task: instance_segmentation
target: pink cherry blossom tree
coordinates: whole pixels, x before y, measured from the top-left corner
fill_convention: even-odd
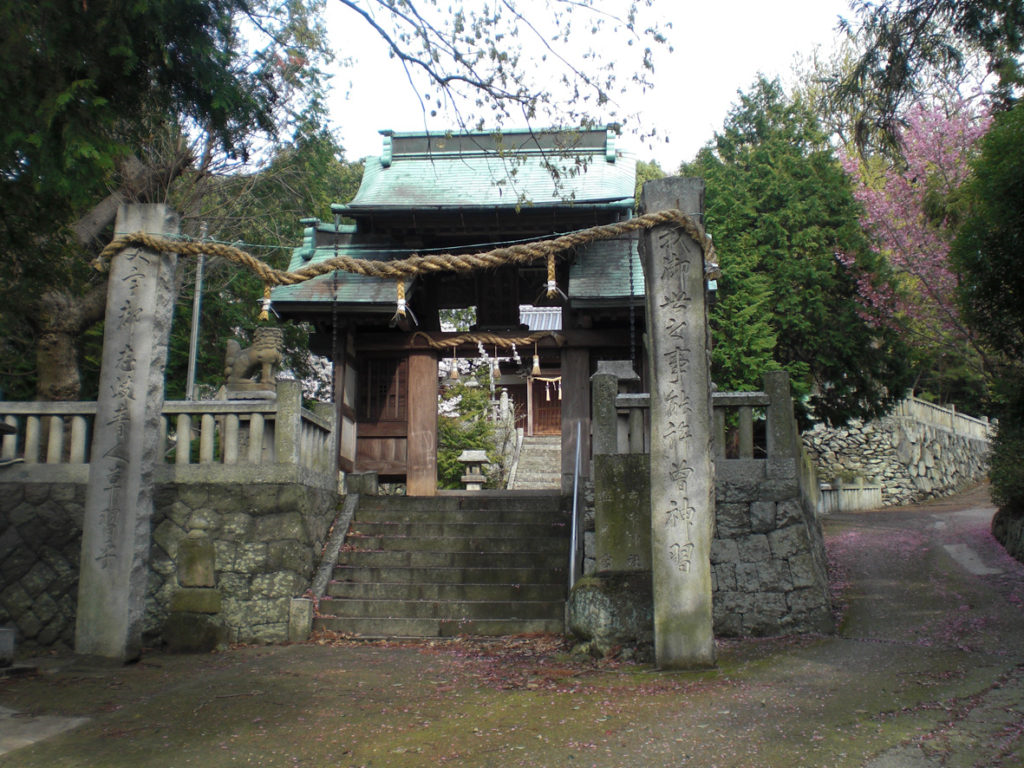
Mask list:
[[[895,322],[900,321],[913,335],[912,343],[924,358],[977,357],[982,353],[973,334],[961,318],[956,301],[957,278],[948,258],[959,220],[958,191],[970,172],[970,159],[992,120],[987,110],[974,108],[967,102],[962,99],[946,105],[911,107],[899,136],[904,163],[879,169],[869,160],[866,165],[856,153],[845,154],[842,165],[855,181],[855,195],[864,207],[862,225],[879,252],[886,257],[896,275],[896,291],[881,293],[872,289],[870,283],[861,282],[862,299]]]

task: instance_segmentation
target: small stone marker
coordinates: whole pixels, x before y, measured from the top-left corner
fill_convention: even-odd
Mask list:
[[[130,247],[113,257],[110,267],[101,370],[83,529],[75,646],[77,653],[130,661],[140,656],[147,583],[155,468],[157,460],[168,339],[174,302],[175,256]],[[177,232],[177,218],[165,205],[133,205],[120,208],[115,226],[117,233],[145,232],[160,234]]]
[[[712,460],[711,391],[704,260],[701,246],[679,228],[661,226],[644,233],[639,243],[647,291],[647,321],[651,382],[650,421],[651,549],[654,602],[654,632],[656,663],[663,669],[691,669],[711,666],[715,663],[710,562],[710,547],[713,533],[715,484]],[[673,177],[645,183],[641,198],[643,213],[676,208],[696,218],[703,214],[704,185],[701,179]]]

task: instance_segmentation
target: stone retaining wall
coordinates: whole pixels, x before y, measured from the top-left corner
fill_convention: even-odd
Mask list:
[[[177,553],[190,530],[200,530],[214,546],[217,602],[203,609],[224,630],[222,636],[229,642],[277,642],[287,640],[289,601],[307,588],[338,505],[339,494],[320,485],[302,483],[276,468],[268,479],[228,485],[214,482],[171,482],[158,484],[153,520],[145,631],[146,642],[160,643],[175,593],[179,591]],[[85,486],[82,482],[0,482],[0,625],[13,624],[18,630],[19,642],[39,647],[73,647]]]
[[[855,482],[857,478],[882,484],[882,503],[887,506],[905,504],[948,495],[984,479],[988,470],[989,441],[975,437],[963,436],[945,428],[923,423],[904,417],[890,416],[867,423],[855,421],[843,428],[829,428],[819,425],[803,435],[804,444],[816,464],[820,479],[826,482]]]
[[[714,632],[720,636],[763,636],[796,633],[827,633],[834,630],[822,531],[810,500],[803,498],[801,472],[796,461],[788,462],[788,470],[768,473],[764,461],[720,461],[716,483],[716,526],[711,551]],[[589,483],[584,489],[584,575],[598,575],[593,486]],[[803,468],[812,483],[810,466]]]
[[[794,417],[788,374],[779,370],[764,375],[764,391],[741,393],[715,393],[712,399],[717,435],[714,439],[715,528],[709,551],[714,633],[721,636],[756,636],[831,632],[834,628],[823,537],[816,511],[820,504],[819,483],[813,463],[802,446]],[[585,536],[587,579],[572,589],[567,610],[569,630],[590,644],[589,650],[604,653],[616,645],[634,644],[642,654],[649,628],[635,623],[654,614],[637,612],[623,597],[623,590],[636,586],[639,578],[623,579],[624,574],[647,574],[650,579],[652,503],[645,492],[651,482],[650,454],[639,450],[646,442],[634,438],[645,425],[643,396],[619,395],[616,378],[624,380],[604,362],[591,379],[594,417],[594,483],[585,524],[594,532]],[[753,408],[765,408],[763,458],[754,458]],[[724,425],[734,409],[740,433],[738,456],[728,456]],[[638,603],[647,600],[646,594],[636,594]],[[669,507],[670,517],[683,510]]]
[[[791,474],[766,473],[762,462],[730,461],[719,467],[716,489],[716,531],[711,550],[715,633],[724,636],[760,636],[796,633],[828,633],[834,629],[829,593],[823,534],[812,504],[802,497],[799,472],[795,469]]]
[[[17,630],[19,642],[44,647],[73,648],[78,585],[78,572],[85,501],[85,483],[0,483],[0,625],[13,625]]]

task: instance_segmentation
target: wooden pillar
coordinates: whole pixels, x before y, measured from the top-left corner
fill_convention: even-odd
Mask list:
[[[533,396],[533,377],[528,375],[526,378],[526,405],[527,409],[526,428],[525,434],[528,436],[534,436],[534,419]]]
[[[99,390],[84,515],[76,625],[75,652],[100,656],[127,662],[140,656],[146,593],[149,579],[149,556],[155,473],[161,429],[167,345],[173,312],[176,257],[131,247],[114,256],[110,267]],[[165,205],[130,205],[118,210],[115,232],[176,233],[179,220]]]
[[[334,348],[332,352],[333,370],[333,396],[335,408],[335,451],[337,468],[347,473],[354,471],[357,446],[357,433],[356,400],[358,379],[354,353],[354,338],[348,327],[339,327],[334,333]]]
[[[710,562],[710,548],[714,524],[714,485],[711,432],[712,408],[703,252],[700,245],[678,228],[662,225],[641,236],[640,249],[647,289],[647,322],[651,379],[650,425],[651,542],[655,653],[658,666],[665,669],[705,668],[715,663]],[[703,212],[703,180],[674,177],[645,183],[641,199],[644,213],[675,208],[695,217]]]
[[[589,350],[585,348],[564,348],[561,352],[562,395],[561,412],[562,450],[561,454],[562,468],[562,493],[567,494],[572,492],[576,452],[577,425],[580,425],[580,436],[581,478],[590,478],[590,365]]]
[[[411,496],[434,496],[437,492],[437,403],[438,363],[437,354],[432,350],[417,350],[410,352],[408,364],[408,398],[407,469],[407,494]]]

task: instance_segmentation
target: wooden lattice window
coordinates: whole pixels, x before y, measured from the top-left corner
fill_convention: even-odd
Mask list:
[[[363,361],[362,381],[363,385],[360,391],[359,418],[361,422],[403,421],[407,420],[407,400],[408,386],[407,361],[403,358],[378,358]]]

